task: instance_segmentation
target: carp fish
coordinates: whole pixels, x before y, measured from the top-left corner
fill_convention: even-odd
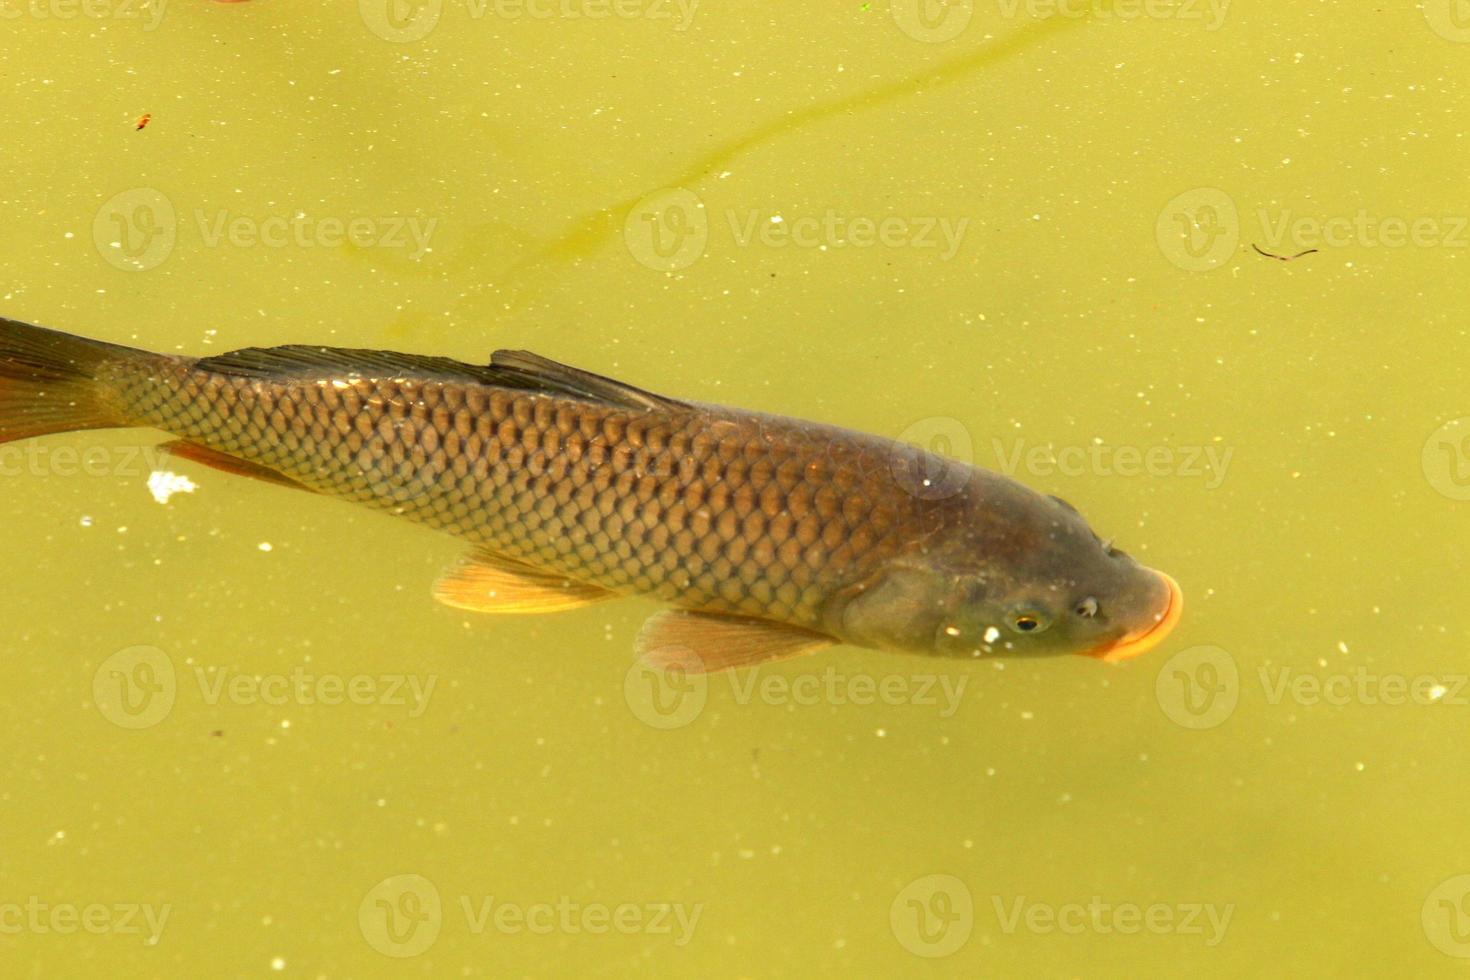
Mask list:
[[[252,348],[201,358],[152,353],[0,319],[0,442],[84,429],[150,426],[171,435],[168,452],[214,468],[372,507],[463,539],[471,549],[433,588],[439,602],[486,613],[544,613],[634,594],[672,605],[646,621],[636,643],[651,664],[702,672],[783,659],[838,644],[955,658],[1081,653],[1110,662],[1137,656],[1162,641],[1182,615],[1180,586],[1099,538],[1074,508],[999,474],[895,441],[827,425],[663,396],[523,351],[501,350],[484,366],[433,356],[313,346]]]

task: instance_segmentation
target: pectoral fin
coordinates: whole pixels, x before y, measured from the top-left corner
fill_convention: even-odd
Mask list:
[[[216,450],[202,444],[184,440],[175,440],[162,444],[159,448],[170,455],[195,462],[224,472],[282,486],[313,492],[310,488],[275,470]]]
[[[448,606],[479,612],[509,614],[542,613],[571,609],[617,596],[611,591],[541,570],[516,560],[485,552],[475,552],[444,574],[434,586],[434,599]]]
[[[767,620],[669,609],[650,617],[641,629],[636,644],[637,653],[645,663],[661,669],[680,668],[690,673],[703,673],[756,665],[803,655],[837,643],[832,637],[800,628]]]

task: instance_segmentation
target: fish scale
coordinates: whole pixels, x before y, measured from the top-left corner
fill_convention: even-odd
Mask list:
[[[620,593],[640,593],[683,606],[818,626],[826,599],[858,582],[903,546],[910,500],[892,476],[892,456],[856,433],[705,406],[641,412],[570,398],[471,383],[388,377],[251,378],[210,371],[200,362],[173,358],[117,364],[108,379],[126,416],[214,450],[269,468],[320,493],[376,506],[531,565]]]

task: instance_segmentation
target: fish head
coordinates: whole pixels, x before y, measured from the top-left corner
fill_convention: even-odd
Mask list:
[[[1142,654],[1164,640],[1182,614],[1182,591],[1170,576],[1149,568],[1097,536],[1074,508],[1057,498],[1047,497],[1007,480],[984,488],[977,505],[956,512],[920,549],[898,556],[844,606],[841,622],[847,635],[872,646],[957,657],[1083,654],[1113,663]]]

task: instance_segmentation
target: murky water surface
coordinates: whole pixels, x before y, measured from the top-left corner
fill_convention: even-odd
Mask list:
[[[3,447],[5,755],[0,765],[0,952],[6,976],[563,976],[1452,975],[1470,954],[1465,565],[1470,480],[1465,353],[1470,19],[1456,3],[954,3],[722,4],[672,0],[316,4],[3,0],[1,313],[105,339],[194,355],[294,341],[484,358],[496,347],[523,347],[668,393],[920,438],[1072,501],[1121,546],[1179,579],[1189,599],[1185,619],[1162,649],[1116,668],[1077,658],[952,666],[846,648],[733,677],[659,688],[630,670],[632,638],[654,605],[631,600],[538,619],[481,618],[434,605],[429,583],[461,551],[455,541],[342,504],[154,458],[155,433],[92,432]]]

